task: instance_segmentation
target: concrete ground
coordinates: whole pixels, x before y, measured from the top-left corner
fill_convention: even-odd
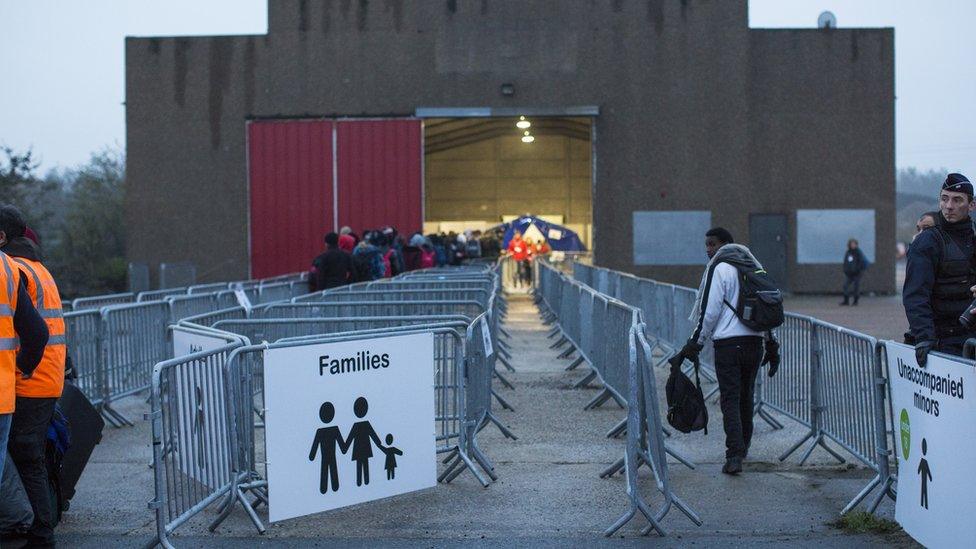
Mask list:
[[[872,476],[867,469],[833,465],[824,451],[816,450],[809,465],[798,467],[796,455],[782,464],[775,457],[805,434],[803,429],[781,417],[787,427],[779,432],[760,422],[745,473],[735,478],[720,474],[724,448],[720,412],[713,404],[708,436],[698,433],[671,437],[670,444],[698,464],[695,471],[673,462],[670,469],[675,492],[705,520],[698,528],[675,509],[662,521],[670,537],[639,537],[645,521],[636,517],[611,540],[603,537],[601,532],[629,508],[623,477],[599,479],[599,472],[623,454],[624,441],[606,438],[605,432],[625,414],[613,402],[590,412],[582,408],[596,393],[596,389],[572,389],[572,384],[584,375],[583,368],[565,373],[569,360],[556,358],[529,298],[512,296],[507,326],[512,338],[515,390],[499,390],[517,411],[494,410],[519,437],[516,442],[504,438],[491,426],[479,436],[480,445],[494,462],[500,480],[485,489],[467,472],[449,484],[419,492],[270,525],[265,535],[259,537],[240,508],[212,535],[205,527],[217,512],[211,508],[179,529],[173,541],[180,547],[272,546],[277,547],[343,546],[348,547],[563,547],[712,546],[883,547],[915,545],[904,533],[888,536],[848,535],[827,525]],[[150,541],[154,528],[153,517],[146,504],[153,495],[148,423],[140,420],[146,403],[130,398],[120,409],[137,422],[135,427],[108,429],[79,484],[78,492],[57,533],[63,546],[99,549],[137,546]],[[653,506],[661,502],[645,467],[641,474],[641,492]],[[894,505],[886,500],[879,512],[890,519]],[[660,371],[658,384],[663,389],[665,372]]]

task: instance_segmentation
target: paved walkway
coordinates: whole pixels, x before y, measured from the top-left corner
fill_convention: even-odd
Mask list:
[[[481,434],[481,446],[494,462],[500,479],[485,490],[467,472],[450,484],[416,493],[271,525],[266,535],[259,538],[240,509],[213,535],[205,527],[216,514],[212,508],[180,529],[175,541],[179,547],[228,547],[243,544],[288,547],[323,546],[382,547],[645,546],[650,542],[667,547],[688,545],[734,547],[777,546],[830,546],[834,547],[912,545],[904,535],[881,537],[845,535],[826,525],[870,477],[868,470],[829,465],[822,451],[815,452],[812,467],[778,463],[774,457],[804,433],[796,425],[774,433],[767,425],[759,425],[746,473],[736,478],[720,474],[723,451],[720,413],[713,406],[709,434],[673,436],[671,443],[698,463],[695,471],[673,463],[671,470],[675,491],[704,518],[704,525],[698,528],[675,510],[662,521],[671,535],[663,540],[638,537],[645,522],[637,517],[613,539],[602,538],[602,531],[628,508],[623,478],[599,479],[599,471],[623,454],[623,441],[606,439],[605,431],[624,416],[624,411],[611,403],[595,411],[582,411],[596,389],[571,389],[584,371],[564,372],[568,360],[556,358],[529,298],[512,296],[507,328],[512,334],[515,374],[509,374],[517,389],[500,391],[517,412],[495,410],[520,439],[506,440],[491,426]],[[77,495],[59,530],[60,541],[67,547],[130,547],[148,541],[155,525],[145,503],[152,497],[148,424],[139,420],[135,427],[108,430],[79,486]],[[133,419],[140,418],[145,402],[130,398],[123,408]],[[640,487],[652,502],[660,502],[645,469]],[[881,512],[890,517],[893,505],[886,501]]]

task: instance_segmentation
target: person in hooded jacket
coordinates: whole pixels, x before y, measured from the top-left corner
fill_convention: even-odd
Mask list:
[[[731,232],[717,226],[706,233],[705,246],[709,262],[703,275],[689,321],[697,323],[693,334],[675,358],[678,365],[683,358],[696,362],[707,340],[712,339],[714,351],[714,365],[719,384],[720,402],[726,439],[726,462],[722,469],[725,474],[736,475],[742,472],[742,464],[748,453],[753,432],[753,392],[758,371],[763,364],[770,364],[768,376],[774,376],[780,364],[779,345],[770,331],[765,334],[753,330],[744,324],[736,314],[740,289],[738,265],[761,270],[762,266],[745,246],[735,244]]]
[[[422,234],[418,232],[413,235],[408,243],[403,249],[402,253],[404,262],[404,267],[405,271],[413,271],[423,268],[423,256],[424,252],[423,247],[425,239]]]
[[[363,265],[368,266],[368,280],[377,280],[383,278],[386,270],[381,251],[377,243],[382,242],[382,234],[375,231],[368,231],[361,242],[355,247],[353,255],[355,261],[358,256],[360,264],[357,268],[357,272],[363,272]]]

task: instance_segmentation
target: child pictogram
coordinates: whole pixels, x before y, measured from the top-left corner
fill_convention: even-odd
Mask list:
[[[921,477],[921,499],[920,503],[923,508],[928,509],[928,493],[927,486],[928,482],[933,480],[933,476],[927,459],[924,457],[927,453],[927,441],[923,437],[921,445],[923,457],[920,460],[917,471]]]
[[[387,472],[387,479],[391,480],[395,478],[396,458],[397,455],[403,455],[403,452],[397,448],[392,446],[394,438],[392,434],[387,434],[385,440],[387,446],[382,449],[386,455],[385,465],[385,469]]]

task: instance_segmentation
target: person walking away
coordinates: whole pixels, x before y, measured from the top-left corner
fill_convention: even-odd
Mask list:
[[[970,290],[976,283],[976,235],[970,215],[974,208],[972,183],[961,173],[949,173],[943,183],[939,197],[940,210],[934,227],[921,231],[908,249],[906,275],[902,297],[911,337],[915,342],[916,361],[921,368],[926,366],[928,353],[933,350],[961,357],[965,341],[976,334],[957,320],[967,309],[973,298]]]
[[[706,233],[705,246],[709,262],[703,275],[690,318],[697,325],[691,337],[678,354],[681,358],[696,361],[707,339],[713,340],[715,369],[718,378],[723,424],[726,437],[726,462],[721,471],[726,474],[735,475],[742,471],[742,463],[748,453],[753,432],[753,394],[757,373],[762,364],[770,364],[769,377],[773,377],[779,366],[779,346],[769,330],[765,335],[747,326],[737,314],[740,296],[740,267],[755,272],[762,271],[762,267],[747,247],[735,244],[732,235],[725,228],[716,227]]]
[[[11,457],[17,468],[34,514],[34,520],[27,534],[29,547],[53,546],[55,521],[57,513],[49,491],[50,482],[46,460],[47,431],[54,415],[56,402],[61,395],[64,383],[66,352],[65,328],[59,291],[53,277],[43,264],[39,247],[25,236],[27,227],[19,210],[11,206],[2,206],[0,210],[0,250],[7,254],[20,269],[21,278],[26,284],[30,301],[44,321],[49,335],[39,363],[29,379],[18,376],[15,386],[16,405],[12,420],[8,445]]]
[[[857,306],[859,299],[859,288],[861,278],[864,272],[868,268],[869,263],[863,252],[859,247],[858,241],[852,238],[848,242],[847,249],[844,256],[843,263],[843,271],[846,278],[843,290],[843,300],[840,305],[845,306],[849,305]]]
[[[313,260],[313,265],[316,271],[317,290],[325,290],[348,284],[352,277],[353,270],[352,257],[339,247],[339,234],[331,232],[325,235],[324,240],[327,250]]]

